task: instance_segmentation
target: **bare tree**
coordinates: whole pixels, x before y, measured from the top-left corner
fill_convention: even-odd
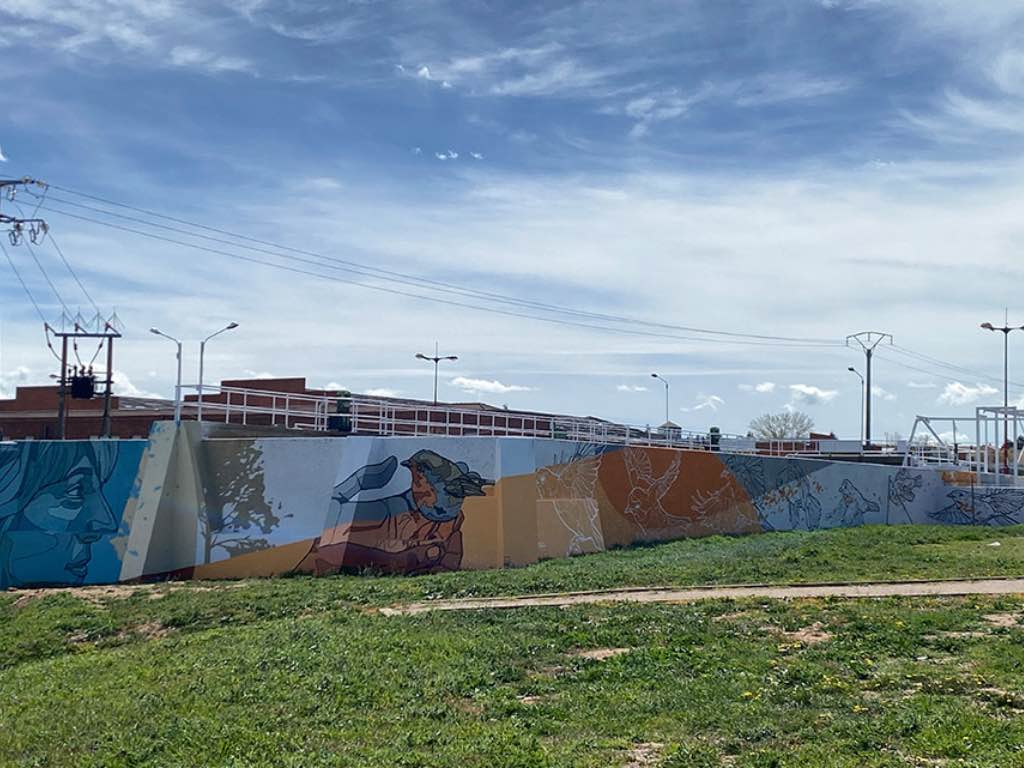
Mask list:
[[[760,439],[783,439],[806,438],[814,427],[813,419],[808,415],[799,411],[785,410],[777,413],[767,413],[757,417],[750,422],[749,428],[754,437]]]

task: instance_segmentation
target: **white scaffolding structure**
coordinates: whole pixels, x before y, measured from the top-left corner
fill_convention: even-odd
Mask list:
[[[1001,485],[1004,477],[1007,484],[1015,484],[1022,474],[1021,462],[1024,455],[1024,408],[998,406],[978,406],[973,417],[917,416],[904,453],[904,465],[934,465],[974,472],[979,475],[993,475],[995,485]],[[972,443],[970,433],[959,428],[974,431]]]

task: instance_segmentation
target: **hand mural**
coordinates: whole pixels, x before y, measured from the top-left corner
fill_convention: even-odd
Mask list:
[[[393,456],[379,463],[362,467],[335,487],[330,518],[334,523],[314,544],[310,553],[297,569],[323,574],[345,568],[371,568],[408,573],[456,569],[460,567],[463,552],[461,526],[463,518],[462,507],[465,498],[485,495],[484,486],[494,484],[461,462],[454,462],[430,450],[419,450],[401,464],[410,472],[410,487],[398,493],[375,498],[365,497],[390,485],[399,465],[397,458]]]

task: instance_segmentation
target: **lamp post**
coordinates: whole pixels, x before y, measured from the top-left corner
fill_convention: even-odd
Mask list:
[[[433,362],[434,366],[433,405],[437,405],[438,373],[438,368],[439,362],[443,360],[452,361],[458,360],[458,357],[454,355],[444,356],[439,356],[438,351],[438,342],[435,341],[435,352],[434,356],[430,356],[417,353],[415,357],[422,360]]]
[[[864,415],[865,393],[865,382],[864,378],[853,366],[848,367],[848,371],[854,373],[860,380],[861,391],[860,402],[860,440],[863,448],[864,442]]]
[[[1016,330],[1024,330],[1024,326],[1008,326],[1008,309],[1004,317],[1004,326],[1000,327],[994,325],[988,322],[982,323],[980,328],[995,332],[1002,332],[1004,336],[1004,425],[1003,444],[1007,442],[1009,436],[1008,425],[1008,336],[1011,331]],[[1009,459],[1008,453],[1006,459],[1007,463]]]
[[[203,339],[200,344],[199,367],[198,397],[197,414],[197,420],[201,422],[202,418],[203,386],[204,360],[205,345],[211,339],[220,334],[238,327],[238,322],[231,322],[228,325]]]
[[[177,368],[175,394],[175,407],[174,416],[175,426],[180,425],[181,417],[181,390],[182,368],[182,341],[162,332],[153,326],[149,329],[152,334],[168,339],[176,344],[176,354]]]
[[[664,384],[665,390],[665,421],[666,425],[670,422],[669,413],[669,382],[657,373],[652,373],[650,377],[660,380]]]

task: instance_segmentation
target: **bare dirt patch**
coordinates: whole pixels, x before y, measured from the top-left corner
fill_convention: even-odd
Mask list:
[[[578,658],[583,658],[598,661],[604,661],[611,658],[628,653],[633,649],[628,648],[603,648],[599,649],[593,649],[578,651],[572,655]]]
[[[832,639],[832,635],[824,629],[824,627],[819,621],[812,624],[794,631],[778,631],[778,634],[791,643],[797,643],[806,646],[814,645],[826,642]]]
[[[623,764],[623,768],[648,768],[655,765],[659,762],[662,750],[664,749],[664,744],[653,742],[636,744],[627,754],[627,762]]]
[[[995,628],[1009,628],[1019,626],[1019,615],[1012,613],[995,613],[984,615],[983,618],[988,624]]]
[[[554,699],[554,695],[533,695],[528,694],[524,695],[518,695],[516,698],[519,703],[529,706],[535,705],[550,701]]]

